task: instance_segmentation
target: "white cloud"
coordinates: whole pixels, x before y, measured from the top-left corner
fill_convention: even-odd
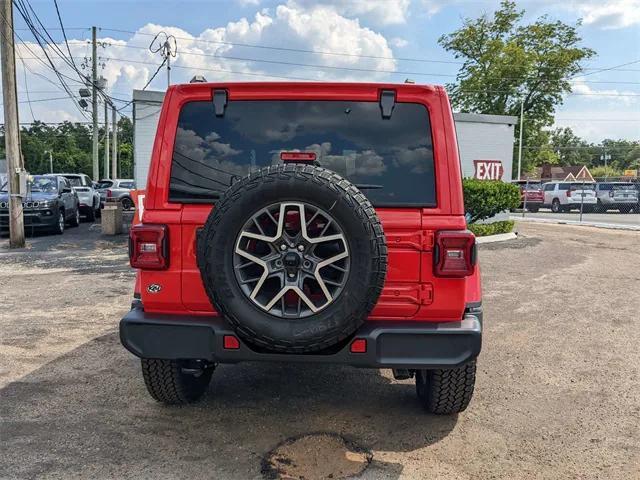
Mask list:
[[[260,4],[261,2],[261,0],[236,0],[236,1],[241,7],[256,6]]]
[[[422,7],[429,17],[437,13],[444,7],[452,3],[451,1],[443,0],[421,0]]]
[[[397,48],[401,48],[406,47],[409,43],[406,39],[399,37],[395,37],[390,40],[391,45],[392,45]]]
[[[407,21],[408,12],[411,0],[295,0],[291,0],[288,4],[293,5],[297,4],[305,7],[320,6],[332,9],[338,13],[345,16],[365,19],[379,25],[384,25],[401,24]]]
[[[99,39],[108,45],[99,49],[99,56],[104,58],[105,66],[99,71],[108,81],[107,89],[115,97],[129,99],[132,89],[141,89],[155,72],[161,60],[160,55],[149,52],[148,47],[154,35],[161,31],[176,36],[178,45],[178,56],[172,59],[172,83],[188,82],[195,74],[202,74],[210,81],[270,81],[286,79],[380,81],[388,78],[388,74],[352,71],[321,67],[335,67],[394,71],[396,66],[390,44],[382,34],[361,25],[360,20],[343,17],[332,5],[305,6],[290,2],[256,13],[252,19],[242,18],[225,26],[207,29],[196,35],[175,27],[147,24],[125,41],[103,37]],[[42,63],[44,57],[38,45],[31,43],[17,48],[28,66],[27,81],[29,90],[33,92],[48,91],[47,95],[32,93],[31,100],[65,96],[49,82],[59,83],[53,72]],[[32,103],[36,118],[51,122],[63,120],[86,120],[69,101]],[[70,40],[71,49],[78,62],[90,55],[90,47],[86,41]],[[277,46],[308,51],[327,52],[322,55],[272,49],[252,48],[238,44]],[[148,89],[166,89],[166,70],[162,69]],[[79,77],[59,59],[55,63],[64,75],[74,78]],[[31,121],[31,115],[26,104],[20,104],[22,121]],[[25,90],[22,66],[18,61],[18,79],[20,92]],[[76,93],[81,84],[69,82],[71,89]],[[319,66],[317,68],[295,65],[300,63]],[[26,100],[26,94],[20,93],[20,100]],[[335,55],[330,53],[345,53],[348,55]],[[257,63],[251,59],[267,61]],[[90,70],[85,68],[84,73],[89,74]]]
[[[593,25],[605,29],[613,29],[624,28],[635,25],[640,23],[640,0],[582,0],[569,3],[570,8],[577,10],[586,25]]]
[[[633,105],[640,106],[640,93],[636,91],[612,89],[595,89],[585,82],[584,78],[578,78],[572,80],[572,92],[577,94],[590,102],[597,102],[610,104],[612,106],[631,106]]]
[[[604,139],[626,139],[637,140],[640,136],[640,117],[637,113],[622,109],[614,110],[592,109],[585,110],[581,109],[578,111],[572,109],[567,111],[563,109],[557,113],[555,125],[559,127],[569,127],[579,136],[590,142],[598,143]]]

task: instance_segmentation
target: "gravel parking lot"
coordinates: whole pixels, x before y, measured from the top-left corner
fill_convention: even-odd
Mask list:
[[[26,251],[8,252],[6,239],[0,239],[0,282],[4,291],[0,319],[0,478],[173,478],[258,479],[278,473],[265,468],[264,456],[276,450],[306,461],[299,465],[307,479],[325,476],[334,465],[312,461],[319,452],[338,459],[347,441],[361,447],[335,464],[334,479],[350,469],[350,462],[365,462],[360,478],[423,479],[543,479],[640,479],[640,295],[640,233],[573,226],[522,223],[518,240],[481,246],[485,308],[485,341],[480,359],[476,394],[468,410],[457,417],[434,417],[421,412],[411,381],[394,381],[389,372],[316,365],[246,364],[218,368],[205,401],[188,408],[169,408],[153,402],[144,389],[137,360],[119,345],[116,324],[129,305],[134,276],[127,265],[125,238],[107,239],[86,224],[59,237],[37,237]],[[318,431],[328,434],[298,443],[287,440]]]

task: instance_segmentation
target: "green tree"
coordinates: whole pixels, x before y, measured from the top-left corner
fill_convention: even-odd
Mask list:
[[[84,173],[92,177],[92,132],[88,125],[66,122],[56,125],[51,125],[36,121],[32,124],[21,129],[21,143],[26,170],[33,174],[50,173],[49,151],[53,158],[53,172],[61,172]],[[119,138],[118,143],[119,161],[121,169],[120,176],[132,177],[133,171],[133,127],[130,119],[124,117],[118,122]],[[104,129],[100,129],[99,137],[101,141],[99,153],[100,171],[103,172],[104,152],[104,147],[102,142],[104,138]],[[4,158],[4,129],[0,128],[0,158]]]
[[[568,127],[563,128],[557,128],[551,131],[549,137],[550,148],[558,155],[559,165],[585,165],[592,166],[596,156],[594,147],[574,133],[572,129]]]
[[[522,103],[525,119],[524,138],[523,145],[530,147],[540,146],[532,142],[542,127],[551,125],[556,107],[563,103],[563,95],[571,91],[571,78],[582,72],[582,63],[596,54],[592,49],[581,46],[581,40],[577,30],[581,22],[571,25],[542,16],[532,23],[523,23],[524,10],[518,10],[513,0],[503,0],[498,10],[490,17],[486,14],[474,19],[466,19],[462,27],[452,33],[440,37],[439,44],[463,62],[455,84],[447,85],[454,108],[469,112],[519,116]],[[525,157],[529,163],[535,162],[536,152],[531,148],[526,150]]]

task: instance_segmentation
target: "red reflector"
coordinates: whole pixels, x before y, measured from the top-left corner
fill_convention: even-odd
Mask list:
[[[280,152],[280,159],[284,162],[314,162],[317,157],[315,152],[300,152],[291,151],[287,152]]]
[[[232,335],[224,335],[223,338],[223,345],[224,349],[231,350],[235,350],[240,348],[240,344],[238,338]]]
[[[367,349],[367,346],[366,339],[355,339],[351,344],[350,349],[351,353],[366,353]]]

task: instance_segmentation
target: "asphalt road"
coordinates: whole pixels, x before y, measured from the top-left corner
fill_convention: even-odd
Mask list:
[[[640,227],[640,214],[632,213],[622,213],[610,211],[606,213],[583,213],[582,221],[587,222],[616,225]],[[554,213],[549,210],[541,210],[536,213],[526,212],[526,218],[566,221],[580,221],[580,215],[578,211],[572,211],[568,213]],[[522,212],[518,212],[511,215],[511,219],[518,219],[522,218]]]
[[[26,251],[8,252],[5,239],[0,240],[0,283],[4,286],[0,323],[0,478],[262,479],[263,459],[271,450],[306,460],[320,451],[343,448],[339,434],[367,451],[344,456],[340,472],[365,470],[358,479],[633,479],[640,473],[640,348],[640,266],[639,233],[570,226],[522,223],[517,241],[483,245],[480,252],[485,292],[485,338],[479,366],[476,394],[468,410],[455,418],[425,415],[418,404],[411,381],[393,381],[388,372],[316,365],[246,364],[218,368],[205,401],[186,408],[170,408],[157,404],[146,394],[137,360],[120,346],[116,331],[118,320],[128,307],[134,277],[126,265],[125,238],[105,239],[86,225],[68,231],[61,237],[37,237]],[[303,463],[307,480],[326,474],[327,465],[310,462]],[[297,442],[280,442],[316,431],[329,433]]]

